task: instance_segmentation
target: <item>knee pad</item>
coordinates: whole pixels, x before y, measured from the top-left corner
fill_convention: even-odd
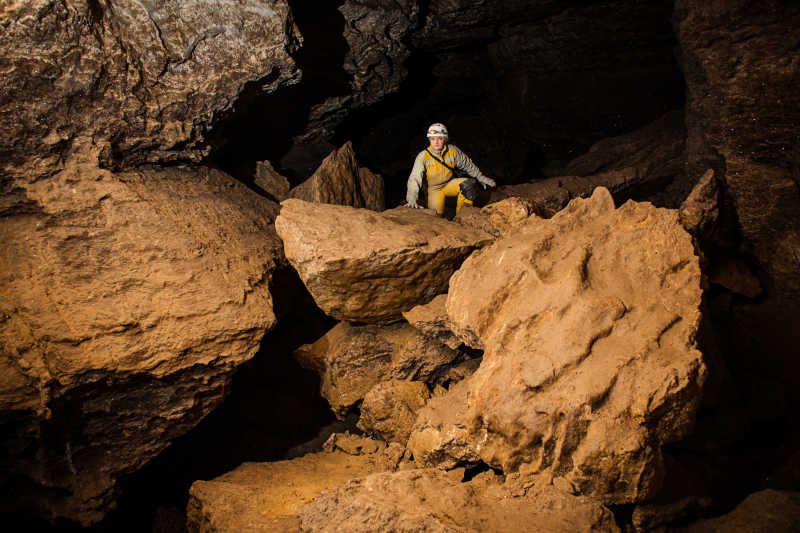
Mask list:
[[[479,188],[477,180],[471,178],[463,181],[459,184],[459,188],[461,193],[467,200],[474,201],[478,198]]]

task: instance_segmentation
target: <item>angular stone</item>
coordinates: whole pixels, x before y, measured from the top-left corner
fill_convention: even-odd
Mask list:
[[[497,237],[510,231],[534,213],[537,209],[532,201],[518,197],[509,197],[487,205],[479,210],[473,207],[463,206],[453,220],[465,226],[478,228]]]
[[[303,366],[319,373],[321,378],[321,395],[326,398],[337,417],[343,418],[377,383],[388,380],[407,380],[426,381],[434,377],[438,370],[455,359],[457,353],[435,340],[427,338],[406,322],[384,326],[369,325],[354,326],[342,321],[324,336],[312,344],[302,346],[295,351],[295,357]]]
[[[256,163],[256,173],[254,179],[255,184],[269,194],[279,202],[287,198],[291,188],[288,179],[277,172],[269,161],[260,161]]]
[[[687,230],[694,235],[708,234],[719,217],[719,188],[714,177],[714,169],[708,169],[699,180],[685,201],[681,204],[679,212],[680,221]]]
[[[397,463],[396,450],[387,449],[384,444],[376,442],[371,451],[358,454],[348,453],[339,449],[332,449],[299,457],[292,460],[263,463],[245,463],[232,471],[209,481],[197,481],[192,484],[187,509],[187,530],[193,533],[257,532],[268,533],[282,533],[299,532],[298,509],[310,502],[323,491],[345,483],[352,479],[374,473],[393,469]]]
[[[348,141],[339,149],[333,152],[323,160],[320,166],[310,178],[290,191],[287,196],[311,202],[317,202],[370,209],[376,211],[382,211],[384,207],[383,179],[379,176],[359,167],[352,147],[352,143]]]
[[[398,531],[419,533],[426,532],[505,533],[539,531],[571,533],[577,531],[619,533],[613,514],[600,504],[587,498],[572,496],[550,487],[535,487],[523,492],[516,492],[503,485],[490,473],[481,475],[466,483],[438,470],[410,470],[402,472],[373,474],[325,492],[300,510],[299,514],[302,531],[312,533]]]
[[[361,414],[358,424],[358,428],[386,442],[397,442],[404,445],[407,441],[419,410],[426,404],[430,397],[430,393],[426,384],[416,381],[400,381],[392,380],[377,384],[366,394],[361,405]]]
[[[550,220],[530,219],[527,224],[468,259],[451,280],[446,307],[455,332],[463,339],[479,339],[486,349],[479,371],[469,378],[468,411],[461,423],[469,432],[468,442],[484,461],[507,472],[519,471],[550,478],[562,477],[575,492],[621,503],[645,500],[658,490],[663,472],[660,446],[685,436],[692,427],[706,370],[695,340],[700,319],[700,271],[690,235],[680,225],[677,212],[631,201],[615,210],[609,191],[599,187],[590,199],[576,199]]]
[[[281,212],[276,221],[276,230],[283,240],[286,256],[298,273],[319,307],[334,318],[356,322],[387,323],[400,320],[402,312],[429,301],[445,291],[450,276],[471,252],[491,241],[490,235],[414,209],[398,208],[379,213],[363,209],[305,202],[297,199],[283,201]]]
[[[116,480],[139,468],[221,403],[235,368],[255,355],[263,335],[275,325],[269,286],[276,263],[282,261],[279,241],[272,225],[278,206],[216,170],[152,169],[115,174],[98,168],[90,153],[86,159],[65,161],[65,170],[51,178],[20,186],[17,193],[29,207],[6,212],[0,237],[0,317],[0,376],[0,412],[9,420],[3,442],[11,462],[11,475],[27,478],[31,487],[47,487],[36,494],[44,513],[88,524],[101,519],[116,497]]]
[[[426,304],[416,306],[409,310],[402,313],[403,317],[413,326],[426,335],[453,349],[457,349],[461,345],[461,341],[452,332],[447,324],[447,316],[446,305],[447,295],[442,293]]]

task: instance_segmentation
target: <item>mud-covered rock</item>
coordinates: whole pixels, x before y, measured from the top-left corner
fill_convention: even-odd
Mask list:
[[[432,379],[441,368],[455,359],[458,353],[433,339],[426,337],[406,322],[384,326],[373,325],[355,326],[342,321],[325,335],[312,344],[302,346],[295,351],[294,356],[303,366],[319,373],[321,378],[321,393],[326,399],[337,416],[341,418],[354,406],[378,383],[389,380],[405,380],[426,381]]]
[[[283,201],[280,214],[276,220],[276,230],[283,240],[286,257],[297,271],[317,304],[325,313],[337,319],[355,322],[388,323],[400,320],[402,312],[429,301],[437,295],[445,292],[450,276],[471,252],[493,240],[490,235],[414,209],[397,208],[380,213],[351,207],[312,203],[294,199]]]
[[[376,384],[365,396],[361,405],[358,428],[370,434],[387,442],[397,442],[404,445],[407,441],[419,410],[426,404],[430,397],[429,389],[424,383],[417,381],[400,381],[392,380]]]
[[[374,474],[323,493],[299,512],[301,527],[305,532],[371,532],[405,531],[410,532],[440,532],[499,533],[539,531],[572,533],[576,531],[619,533],[612,513],[606,508],[592,500],[563,493],[551,487],[534,487],[525,492],[517,492],[503,485],[490,473],[479,476],[468,482],[463,482],[452,475],[438,470],[409,470],[399,472]]]
[[[435,339],[449,347],[455,349],[461,345],[461,341],[452,332],[447,323],[446,302],[447,298],[446,294],[442,294],[425,304],[416,306],[407,311],[403,312],[403,317],[413,326],[419,330],[425,335]]]
[[[700,318],[700,271],[690,235],[680,225],[677,212],[631,201],[615,210],[609,191],[599,187],[590,199],[577,199],[550,220],[531,218],[527,224],[469,258],[451,280],[446,308],[455,332],[468,344],[479,343],[486,349],[481,367],[469,380],[467,417],[460,422],[469,433],[468,442],[484,462],[510,472],[516,471],[562,479],[576,492],[619,503],[645,500],[659,489],[663,472],[660,446],[685,436],[692,427],[706,370],[695,340]]]

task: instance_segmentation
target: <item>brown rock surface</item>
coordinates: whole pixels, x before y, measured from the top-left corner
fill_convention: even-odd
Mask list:
[[[254,179],[254,183],[259,187],[272,196],[275,200],[279,202],[287,198],[291,187],[288,179],[277,172],[269,161],[259,161],[256,165],[256,173]]]
[[[327,314],[338,319],[356,322],[387,323],[401,319],[401,313],[417,305],[425,303],[445,291],[450,276],[471,252],[491,241],[491,235],[413,209],[398,208],[379,213],[349,207],[310,203],[295,199],[283,201],[280,214],[276,220],[276,230],[283,240],[286,256],[298,273],[319,307]]]
[[[192,484],[187,509],[187,530],[192,533],[256,532],[267,533],[288,533],[300,531],[297,511],[323,491],[345,483],[354,478],[395,468],[398,459],[396,449],[387,449],[384,444],[373,441],[372,450],[359,453],[349,453],[335,446],[328,446],[326,451],[309,454],[292,460],[266,463],[245,463],[228,473],[209,481],[197,481]]]
[[[473,207],[464,206],[452,220],[468,227],[478,228],[497,237],[510,231],[521,223],[536,211],[536,206],[529,200],[518,197],[509,197],[487,205],[479,210]]]
[[[719,217],[720,202],[719,197],[719,189],[713,169],[708,169],[700,178],[684,202],[680,206],[679,214],[681,222],[686,229],[694,235],[703,235],[708,233],[713,227]]]
[[[791,491],[780,491],[768,489],[750,495],[731,512],[721,517],[699,521],[688,526],[685,531],[689,533],[757,533],[763,532],[790,533],[800,530],[800,493]]]
[[[10,462],[8,474],[26,477],[46,495],[36,503],[47,507],[46,513],[86,523],[98,521],[115,497],[114,488],[117,478],[140,467],[221,403],[235,368],[253,356],[264,333],[275,325],[269,286],[275,262],[280,259],[280,242],[271,226],[278,207],[221,172],[210,170],[143,170],[116,174],[99,169],[90,152],[82,160],[70,159],[55,177],[31,183],[17,182],[13,194],[17,207],[5,212],[0,235],[0,317],[0,412],[9,423],[4,440]]]
[[[361,415],[358,422],[358,428],[386,442],[397,442],[404,445],[407,441],[418,412],[427,402],[431,398],[428,388],[424,383],[416,381],[400,381],[392,380],[376,384],[365,396],[360,409]]]
[[[289,191],[288,197],[300,199],[309,202],[318,202],[370,209],[376,211],[382,211],[384,207],[383,181],[381,177],[372,173],[367,169],[359,168],[351,143],[349,141],[326,157],[313,175],[306,181]]]
[[[219,113],[230,108],[246,81],[259,80],[266,94],[297,81],[299,73],[289,53],[297,49],[299,42],[285,0],[272,1],[268,6],[257,0],[244,0],[235,4],[225,0],[199,0],[189,4],[173,0],[159,2],[107,1],[16,0],[5,3],[0,11],[0,68],[3,72],[3,95],[0,99],[0,148],[4,170],[21,176],[48,174],[79,137],[90,137],[103,148],[102,160],[111,166],[124,162],[198,160],[207,152],[202,145],[204,127]]]
[[[691,428],[706,370],[694,340],[700,319],[700,269],[689,234],[680,225],[676,211],[630,202],[615,210],[609,191],[599,187],[590,199],[577,199],[550,220],[529,219],[529,223],[468,259],[451,280],[447,309],[455,331],[466,341],[480,340],[486,350],[480,369],[466,381],[469,385],[467,419],[462,422],[469,432],[469,443],[485,462],[508,472],[517,471],[564,479],[575,492],[614,502],[642,501],[658,490],[663,473],[660,446],[685,436]]]
[[[426,335],[453,349],[457,348],[461,345],[461,341],[453,334],[448,325],[447,320],[448,320],[446,306],[447,295],[442,293],[426,304],[416,306],[409,310],[402,313],[403,317],[413,326]]]
[[[374,474],[323,493],[299,512],[301,527],[305,533],[367,533],[399,531],[411,533],[433,532],[450,533],[577,532],[619,532],[611,512],[599,504],[587,498],[568,495],[551,487],[531,488],[526,493],[514,491],[502,485],[490,474],[481,475],[468,482],[462,482],[449,474],[435,470],[411,470],[399,472]]]
[[[389,380],[407,380],[426,381],[431,379],[439,369],[456,358],[457,353],[433,339],[427,338],[409,324],[401,323],[384,326],[370,325],[354,326],[342,321],[324,336],[312,344],[303,346],[295,351],[295,357],[304,367],[317,371],[321,378],[321,393],[327,400],[336,415],[341,418],[379,382]]]

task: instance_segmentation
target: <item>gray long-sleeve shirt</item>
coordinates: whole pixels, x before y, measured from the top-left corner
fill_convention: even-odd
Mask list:
[[[417,156],[408,179],[406,201],[410,204],[416,203],[419,195],[419,191],[422,185],[423,178],[427,176],[429,181],[429,187],[441,187],[452,177],[452,173],[448,172],[449,177],[438,181],[446,175],[441,172],[443,166],[429,157],[426,162],[426,151],[422,150]],[[448,165],[461,171],[483,183],[488,179],[466,154],[454,145],[446,145],[446,157],[442,160]],[[426,166],[433,168],[439,168],[439,172],[428,172]],[[440,154],[435,154],[438,158],[442,158]]]

